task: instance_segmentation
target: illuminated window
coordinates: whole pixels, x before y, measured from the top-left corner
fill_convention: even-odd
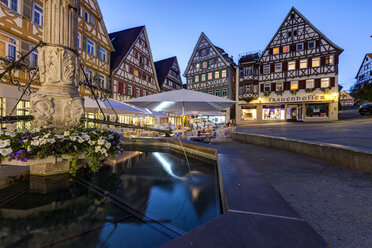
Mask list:
[[[34,3],[33,16],[33,22],[38,25],[43,26],[43,10],[39,5],[35,4]]]
[[[296,69],[295,66],[295,61],[291,61],[289,62],[288,63],[288,70],[295,70]]]
[[[202,78],[201,81],[205,81],[206,79],[206,74],[202,74]]]
[[[202,63],[202,67],[203,69],[207,69],[207,62],[206,61]]]
[[[317,58],[312,58],[312,67],[319,67],[320,65],[320,58],[319,57]]]
[[[198,63],[195,65],[197,70],[198,69],[200,68],[200,64]]]
[[[264,84],[264,92],[270,92],[270,84]]]
[[[258,85],[254,85],[253,89],[253,93],[258,93]]]
[[[17,116],[24,116],[29,115],[30,101],[22,100],[17,104]],[[22,122],[17,122],[17,128],[21,129],[30,128],[30,122],[20,121]]]
[[[325,64],[328,65],[333,64],[334,63],[333,58],[333,56],[326,56],[325,59]]]
[[[276,63],[275,66],[275,72],[281,72],[282,70],[282,63]]]
[[[202,49],[202,56],[206,56],[207,54],[207,52],[205,48],[203,51]]]
[[[309,89],[313,89],[314,87],[314,79],[308,79],[310,80],[306,80],[306,88]]]
[[[304,47],[303,43],[300,43],[296,45],[296,50],[299,51],[303,50],[304,48]]]
[[[227,74],[226,69],[224,70],[222,70],[222,78],[226,78]]]
[[[283,53],[288,53],[289,51],[289,46],[284,46],[283,49]]]
[[[137,78],[139,74],[139,71],[136,69],[134,70],[134,74]]]
[[[264,65],[263,69],[263,73],[265,74],[269,74],[270,72],[270,65]]]
[[[330,79],[328,78],[322,78],[321,81],[321,88],[326,88],[330,87]]]
[[[279,48],[277,47],[278,48],[273,48],[273,54],[279,54]]]
[[[195,75],[195,80],[194,80],[196,83],[199,82],[199,75]]]
[[[220,77],[220,73],[221,72],[218,71],[214,72],[215,78],[215,79],[219,79]]]
[[[281,81],[280,83],[276,83],[276,91],[280,91],[278,92],[283,91],[283,84]]]
[[[304,60],[300,60],[300,69],[308,68],[307,67],[307,61],[305,58]]]
[[[294,90],[298,90],[298,82],[296,81],[292,81],[291,84],[291,88],[289,89]]]
[[[212,80],[212,72],[209,72],[208,75],[208,80]]]

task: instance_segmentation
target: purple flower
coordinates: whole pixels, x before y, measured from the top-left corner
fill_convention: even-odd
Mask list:
[[[68,149],[69,151],[74,152],[75,150],[75,148],[71,146],[69,146]]]
[[[42,148],[38,147],[36,149],[35,147],[35,152],[38,152],[42,150],[40,149]]]

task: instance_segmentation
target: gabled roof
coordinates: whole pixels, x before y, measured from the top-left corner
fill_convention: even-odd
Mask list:
[[[362,68],[364,64],[365,60],[367,56],[371,59],[372,59],[372,53],[367,53],[364,57],[362,62],[360,66],[357,74],[356,75],[355,79],[357,79],[359,75],[360,71]]]
[[[158,80],[159,84],[161,87],[164,82],[165,77],[167,76],[175,60],[177,60],[176,56],[157,61],[154,63]]]
[[[109,34],[110,39],[112,44],[113,44],[115,50],[116,51],[112,53],[111,58],[111,70],[115,70],[120,64],[124,57],[126,56],[133,45],[138,38],[145,26],[140,26],[138,27],[132,28],[112,33]]]
[[[187,66],[184,72],[183,76],[185,76],[186,73],[190,68],[192,61],[192,59],[195,55],[197,51],[198,46],[202,38],[204,37],[206,40],[212,47],[222,60],[223,61],[224,61],[226,65],[230,65],[234,70],[234,63],[232,59],[228,57],[228,59],[226,58],[227,54],[223,49],[214,45],[208,38],[205,34],[206,33],[202,32],[193,50],[192,54],[190,58]],[[223,56],[224,55],[225,53],[225,56]]]
[[[335,47],[335,49],[339,50],[339,54],[343,52],[343,49],[338,46],[330,40],[319,30],[304,16],[294,7],[292,7],[282,22],[275,34],[266,47],[263,51],[266,51],[267,49],[273,41],[277,34],[281,28],[292,12],[293,11],[299,16],[306,22],[308,23],[310,27],[327,41],[330,45]],[[260,59],[261,61],[261,59],[264,54],[264,52],[263,52]]]

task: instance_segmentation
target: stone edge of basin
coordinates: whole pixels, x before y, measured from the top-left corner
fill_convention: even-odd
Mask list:
[[[372,150],[368,149],[354,147],[328,143],[308,141],[297,139],[249,133],[236,132],[232,134],[232,138],[237,141],[250,144],[262,146],[270,148],[282,150],[300,154],[323,160],[330,163],[354,169],[365,172],[372,173]]]
[[[268,183],[253,169],[239,152],[234,149],[190,141],[182,140],[183,145],[187,153],[206,157],[217,161],[222,204],[224,213],[219,216],[179,237],[168,242],[162,246],[167,248],[174,247],[288,247],[329,247],[326,241],[306,222],[298,214],[272,186]],[[140,145],[160,145],[178,149],[179,141],[173,138],[132,138],[127,142]],[[191,151],[196,148],[196,152]]]

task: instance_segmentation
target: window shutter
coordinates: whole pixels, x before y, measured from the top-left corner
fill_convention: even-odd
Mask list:
[[[288,62],[283,62],[282,64],[282,68],[283,72],[287,71],[288,69]]]
[[[305,89],[306,87],[306,80],[300,80],[299,83],[299,89]]]
[[[263,72],[263,65],[260,65],[260,73],[262,76]]]
[[[271,91],[276,91],[276,83],[271,83]]]
[[[229,75],[229,71],[230,70],[226,69],[226,76],[228,79]]]
[[[284,82],[284,90],[290,90],[290,82]]]
[[[315,79],[315,88],[320,88],[321,84],[321,79],[319,78],[317,79]]]
[[[270,48],[269,51],[269,55],[272,55],[273,53],[273,48]]]
[[[227,94],[229,97],[230,93],[230,88],[228,86],[227,90]]]
[[[208,48],[207,47],[206,54],[209,55],[210,49]]]
[[[320,40],[316,40],[316,46],[317,48],[320,47]]]
[[[201,79],[202,77],[200,73],[199,78],[199,82],[201,82]]]
[[[194,84],[195,81],[195,77],[197,76],[192,76],[192,81]]]
[[[336,66],[339,62],[339,58],[337,57],[340,57],[336,54],[335,56],[334,54],[334,63]]]
[[[279,52],[280,54],[283,53],[283,47],[281,45],[279,48]]]
[[[213,95],[215,95],[215,89],[213,89]]]
[[[215,79],[215,73],[217,72],[212,72],[212,80]]]
[[[308,68],[311,68],[312,66],[312,58],[308,58],[307,65],[308,63]]]
[[[222,95],[223,89],[223,88],[220,88],[220,91],[219,96],[224,96]]]
[[[126,82],[125,87],[125,95],[128,95],[128,84]]]
[[[330,88],[335,87],[335,77],[331,77],[330,80],[330,87],[332,87]]]
[[[219,75],[219,78],[222,78],[222,70],[218,71]]]
[[[297,71],[298,70],[300,69],[300,61],[298,60],[296,60],[296,67],[295,65]]]
[[[82,34],[82,50],[87,51],[87,37],[86,36]]]
[[[21,41],[21,51],[22,55],[24,55],[30,51],[30,46],[27,42]]]
[[[123,93],[123,82],[118,82],[118,93]]]
[[[296,45],[295,44],[291,44],[290,47],[291,52],[295,52],[296,50]]]
[[[207,63],[207,67],[208,69],[210,65],[210,61],[208,59]]]
[[[274,63],[270,64],[270,73],[273,73],[274,71]]]
[[[305,41],[304,44],[304,48],[305,50],[308,49],[308,41]]]
[[[260,84],[260,92],[264,92],[264,84]]]
[[[202,51],[200,49],[198,52],[199,57],[201,57],[202,53]]]
[[[32,0],[23,0],[23,16],[28,19],[31,20],[32,16]]]
[[[143,95],[143,90],[141,88],[140,93],[141,98]]]
[[[325,59],[326,59],[323,55],[320,59],[320,65],[323,66],[325,65]]]
[[[132,96],[136,97],[136,87],[132,87]]]
[[[100,46],[97,42],[96,44],[96,57],[99,58],[100,58]]]

